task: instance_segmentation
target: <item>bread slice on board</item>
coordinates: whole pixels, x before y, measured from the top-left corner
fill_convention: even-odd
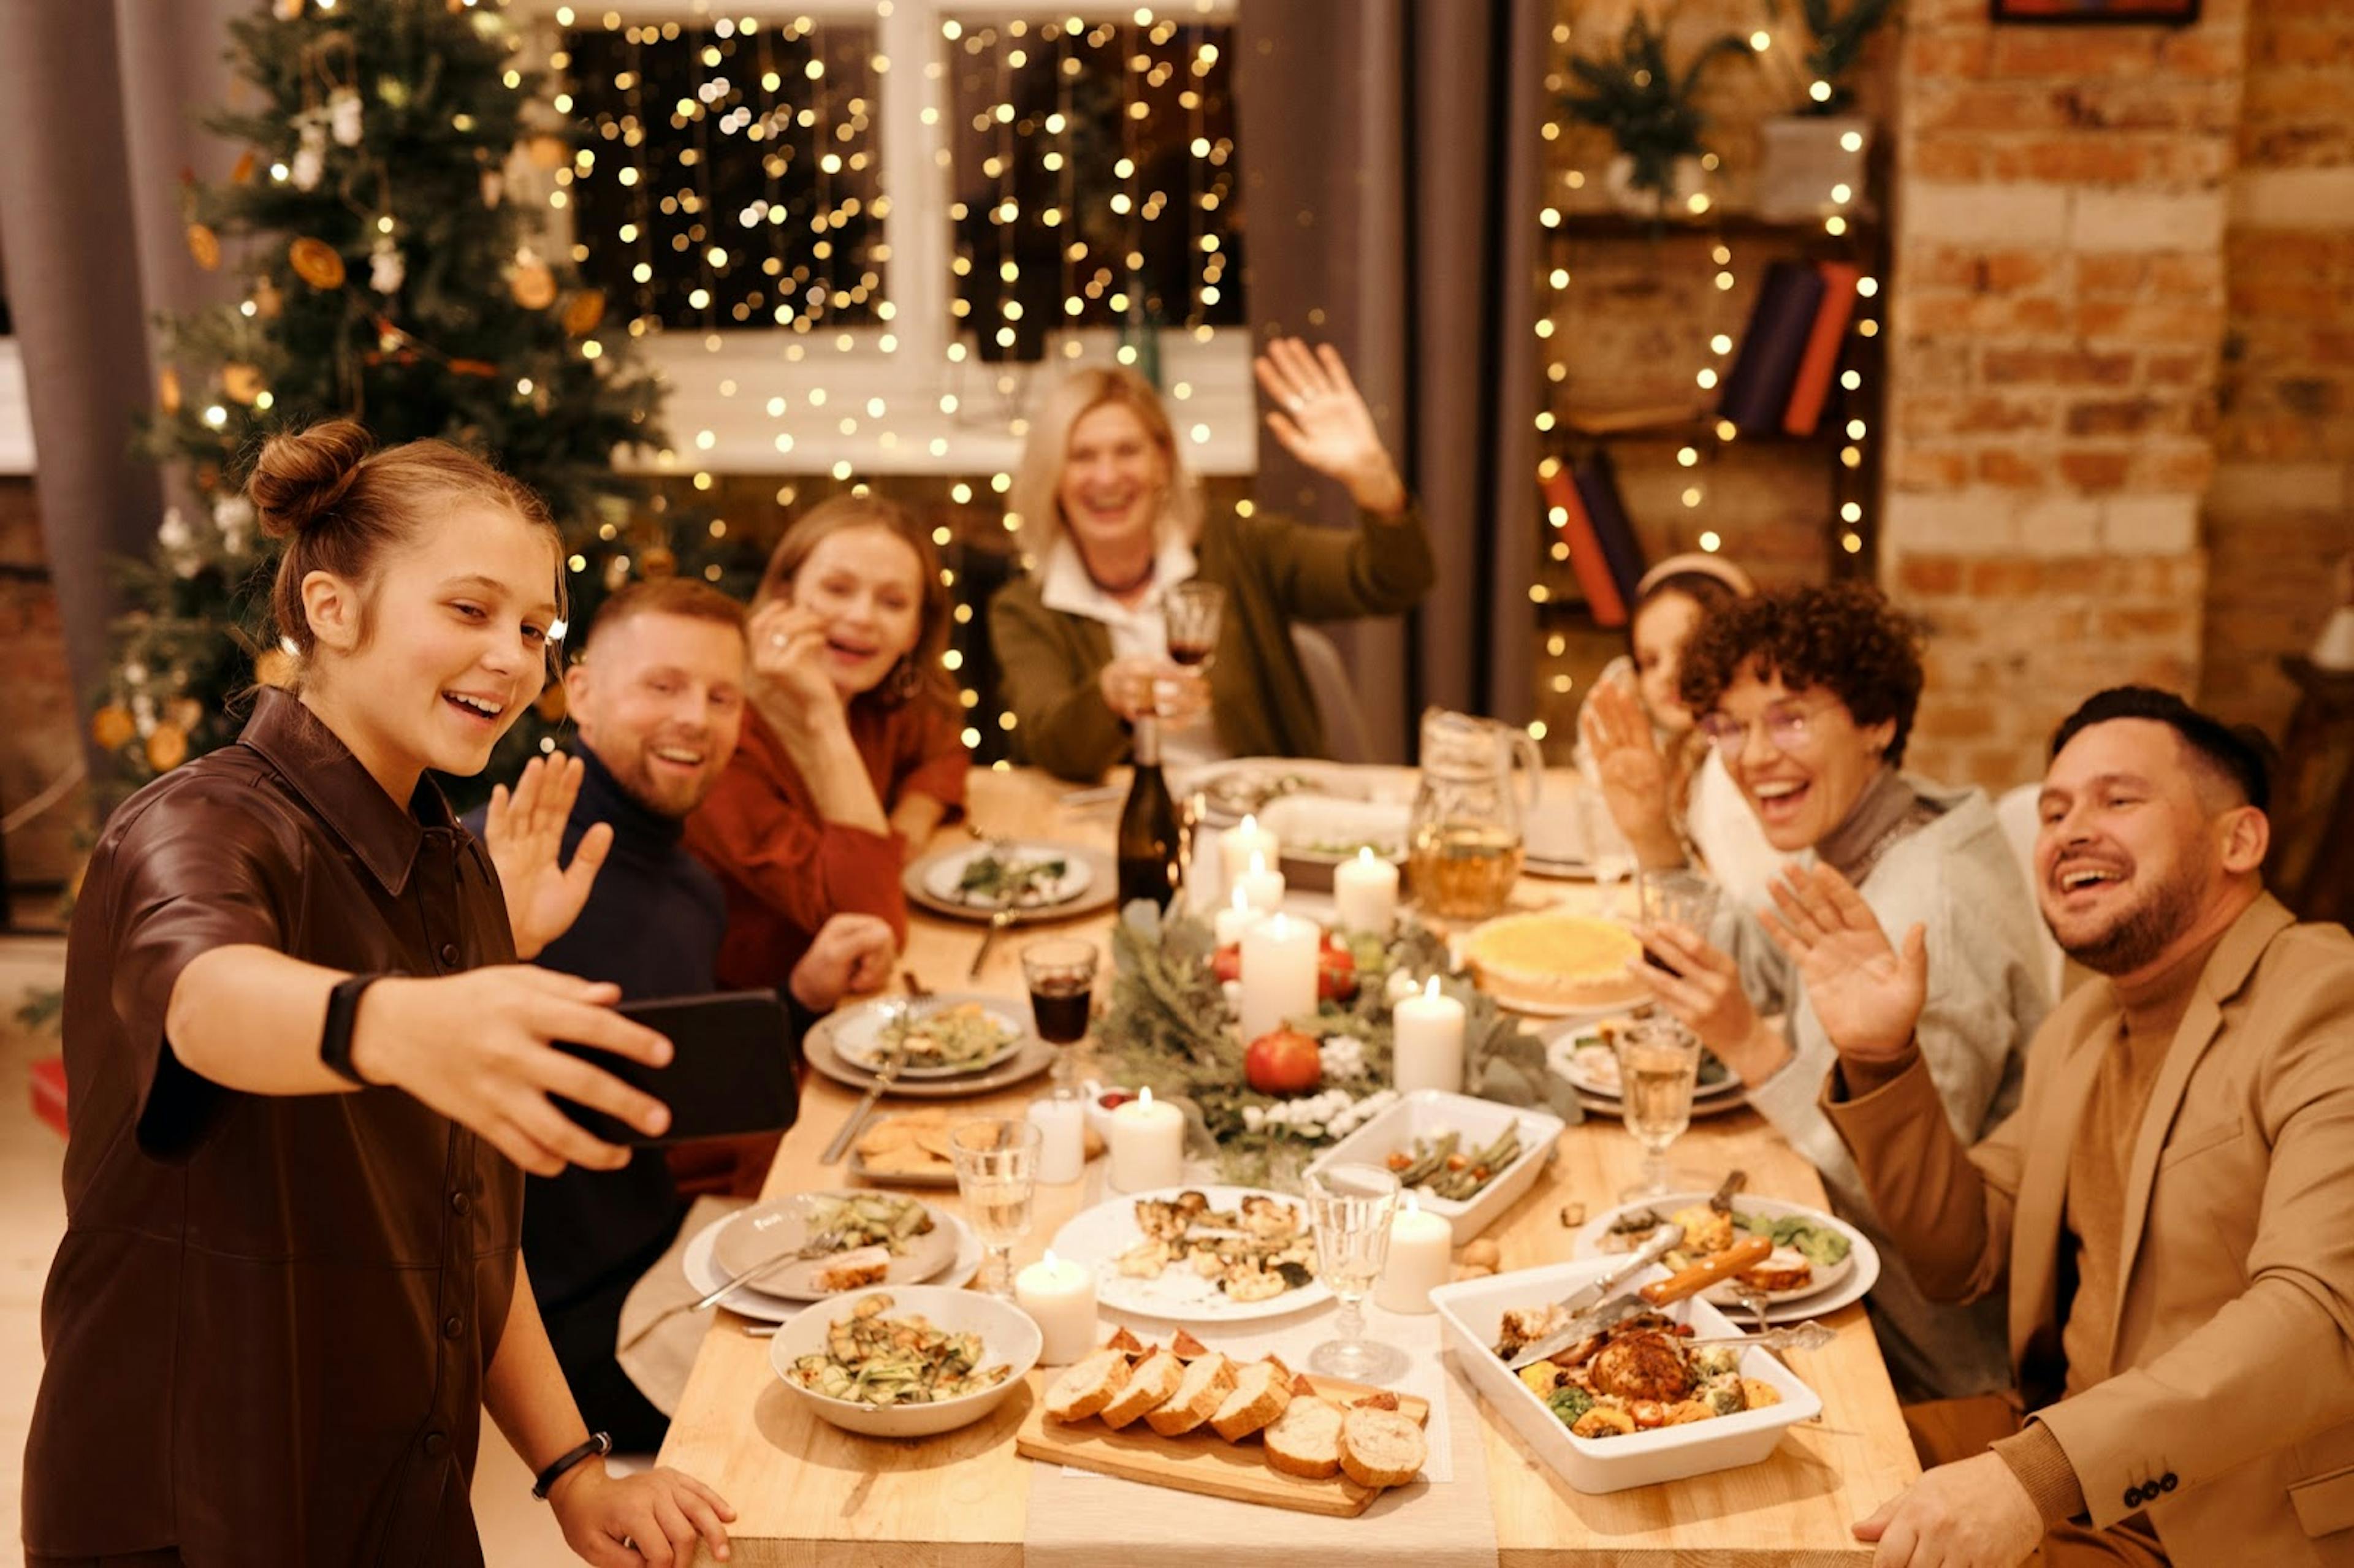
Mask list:
[[[1056,1376],[1047,1391],[1044,1408],[1050,1419],[1073,1423],[1097,1414],[1116,1398],[1129,1380],[1129,1364],[1124,1352],[1108,1347],[1091,1353]]]
[[[1358,1406],[1344,1413],[1340,1436],[1339,1464],[1342,1471],[1362,1485],[1376,1488],[1400,1487],[1413,1480],[1426,1460],[1428,1445],[1423,1429],[1402,1413]]]
[[[1293,1397],[1290,1386],[1290,1372],[1273,1358],[1247,1365],[1237,1373],[1235,1388],[1210,1421],[1212,1425],[1226,1441],[1235,1441],[1267,1425],[1284,1413]]]
[[[1163,1404],[1175,1393],[1184,1374],[1184,1364],[1167,1351],[1155,1351],[1130,1371],[1127,1383],[1115,1398],[1098,1413],[1107,1425],[1119,1429]]]
[[[1234,1388],[1235,1375],[1232,1363],[1222,1354],[1210,1351],[1189,1362],[1175,1391],[1165,1403],[1147,1412],[1143,1419],[1156,1432],[1165,1436],[1174,1436],[1195,1429],[1210,1420]]]
[[[1286,1474],[1318,1479],[1332,1477],[1340,1472],[1340,1443],[1344,1416],[1341,1409],[1328,1401],[1312,1395],[1294,1398],[1280,1417],[1265,1428],[1262,1436],[1268,1467]]]

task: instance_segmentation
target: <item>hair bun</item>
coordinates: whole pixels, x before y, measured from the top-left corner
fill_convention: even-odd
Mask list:
[[[374,441],[365,428],[355,420],[337,418],[271,436],[264,445],[247,482],[247,494],[254,506],[261,531],[271,538],[289,539],[329,515],[345,497],[362,463],[374,450]]]

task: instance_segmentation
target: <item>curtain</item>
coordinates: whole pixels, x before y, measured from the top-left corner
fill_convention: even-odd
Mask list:
[[[1434,704],[1524,723],[1533,713],[1534,609],[1526,593],[1537,563],[1535,308],[1541,107],[1549,8],[1544,0],[1245,0],[1239,14],[1236,85],[1248,232],[1249,303],[1256,341],[1290,333],[1334,344],[1347,360],[1433,530],[1442,577],[1424,605],[1403,620],[1339,628],[1377,755],[1407,756],[1420,708]],[[1305,471],[1269,438],[1262,440],[1257,498],[1269,508],[1333,525],[1352,519],[1346,494]]]
[[[241,0],[0,0],[0,234],[15,329],[24,359],[37,457],[36,487],[45,544],[76,689],[90,694],[106,672],[107,624],[114,608],[108,560],[147,552],[164,498],[154,467],[127,458],[133,418],[154,396],[148,320],[156,312],[184,309],[227,283],[199,272],[187,250],[178,190],[183,169],[219,178],[231,155],[194,122],[226,95],[228,73],[221,58],[228,17],[252,8]]]

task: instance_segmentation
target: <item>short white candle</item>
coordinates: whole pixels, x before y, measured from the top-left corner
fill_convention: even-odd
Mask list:
[[[1392,1221],[1387,1257],[1374,1289],[1373,1300],[1385,1310],[1405,1314],[1424,1314],[1436,1310],[1429,1296],[1432,1289],[1447,1282],[1451,1274],[1452,1226],[1444,1217],[1422,1210],[1415,1193],[1405,1193]]]
[[[1287,1017],[1312,1014],[1316,1011],[1319,957],[1321,933],[1314,922],[1278,913],[1263,919],[1243,934],[1241,940],[1241,1001],[1238,1009],[1242,1037],[1246,1044],[1280,1026]]]
[[[1085,1102],[1076,1097],[1047,1098],[1034,1100],[1028,1107],[1027,1119],[1041,1128],[1042,1138],[1035,1167],[1035,1180],[1052,1185],[1078,1181],[1085,1171]]]
[[[1271,865],[1279,860],[1280,842],[1275,833],[1257,823],[1255,815],[1246,814],[1238,826],[1225,830],[1219,837],[1219,846],[1223,873],[1228,885],[1235,885],[1250,867],[1254,853]]]
[[[1399,889],[1399,872],[1395,865],[1374,855],[1370,846],[1362,846],[1356,857],[1335,866],[1332,892],[1337,913],[1337,924],[1341,929],[1387,935],[1394,922]]]
[[[1261,911],[1252,906],[1243,887],[1235,886],[1229,907],[1216,911],[1214,919],[1215,944],[1220,948],[1239,943],[1244,933],[1263,917]]]
[[[1272,913],[1280,906],[1286,889],[1286,879],[1279,871],[1270,869],[1267,861],[1256,852],[1250,856],[1249,866],[1234,884],[1248,906],[1265,913]]]
[[[1042,1260],[1021,1270],[1014,1280],[1016,1305],[1035,1322],[1043,1336],[1042,1364],[1067,1365],[1083,1359],[1094,1350],[1097,1328],[1096,1286],[1091,1273],[1077,1264],[1058,1258],[1050,1249]]]
[[[1175,1106],[1154,1100],[1149,1086],[1142,1089],[1137,1099],[1118,1107],[1112,1114],[1108,1144],[1110,1185],[1118,1192],[1135,1192],[1178,1185],[1182,1179],[1184,1117]]]
[[[1426,1087],[1458,1093],[1463,1089],[1466,1010],[1460,1002],[1439,992],[1437,976],[1431,976],[1424,992],[1398,1002],[1393,1012],[1394,1083],[1400,1094]]]

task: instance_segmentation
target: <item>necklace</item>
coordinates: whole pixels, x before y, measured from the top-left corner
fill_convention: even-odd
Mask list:
[[[1085,561],[1082,556],[1083,567],[1090,579],[1099,590],[1115,598],[1123,598],[1140,589],[1152,580],[1157,569],[1157,560],[1149,559],[1142,571],[1132,579],[1123,584],[1106,583]]]

